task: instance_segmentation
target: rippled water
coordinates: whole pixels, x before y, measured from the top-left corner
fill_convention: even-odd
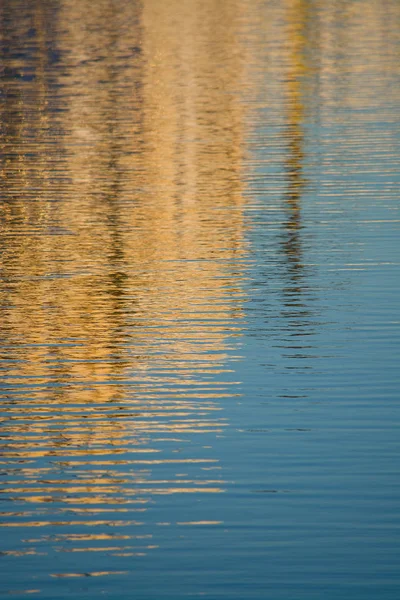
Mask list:
[[[248,600],[396,600],[400,594],[399,546],[400,530],[398,355],[400,126],[400,4],[395,0],[251,0],[95,0],[4,0],[0,5],[1,212],[0,221],[0,439],[0,594],[20,598],[98,598],[155,600],[200,597]]]

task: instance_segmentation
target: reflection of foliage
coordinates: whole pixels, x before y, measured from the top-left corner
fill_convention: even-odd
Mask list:
[[[286,200],[288,217],[285,223],[286,230],[283,243],[283,247],[288,260],[288,264],[293,276],[301,267],[301,240],[300,236],[301,222],[301,197],[304,185],[303,170],[303,131],[302,131],[304,112],[301,95],[301,84],[305,69],[303,57],[303,51],[304,39],[302,33],[306,16],[306,3],[300,0],[289,3],[288,13],[289,67],[286,84],[287,88],[286,106],[287,118],[287,126],[285,134],[287,140],[286,167],[288,185]]]
[[[99,377],[121,374],[133,360],[132,344],[140,340],[141,366],[158,343],[147,334],[143,337],[143,326],[167,319],[171,325],[193,302],[221,301],[230,288],[230,273],[215,258],[234,259],[240,255],[242,228],[240,178],[240,106],[235,98],[239,53],[230,51],[235,40],[230,26],[218,27],[213,35],[203,21],[205,16],[214,23],[214,2],[196,3],[197,17],[181,11],[160,11],[160,3],[148,1],[140,12],[136,3],[122,3],[119,13],[110,12],[105,4],[69,1],[62,2],[55,23],[49,22],[41,2],[32,6],[30,17],[35,24],[34,32],[18,19],[6,20],[10,42],[27,49],[20,64],[34,74],[27,96],[23,82],[13,81],[14,91],[2,107],[6,122],[13,123],[6,139],[5,155],[14,161],[5,172],[5,190],[9,213],[4,223],[4,233],[11,241],[1,261],[5,272],[24,272],[24,277],[13,290],[14,308],[8,312],[9,334],[39,343],[57,342],[63,337],[80,340],[71,351],[65,344],[57,347],[58,376],[65,375]],[[178,326],[170,344],[170,352],[187,352],[193,342],[184,342]],[[44,370],[46,352],[34,350],[24,368]],[[220,308],[220,320],[229,319],[236,302],[230,300]],[[212,344],[222,349],[221,327],[216,327]],[[57,69],[51,62],[48,47],[57,48]],[[175,36],[179,20],[187,31],[186,36]],[[194,257],[208,262],[175,262]],[[220,70],[221,55],[228,69]],[[163,112],[159,110],[159,98],[163,97]],[[179,63],[170,58],[179,54]],[[199,336],[203,329],[198,318]],[[147,56],[155,55],[151,65]]]
[[[31,490],[12,480],[8,491],[15,499],[38,506],[57,504],[61,513],[88,514],[88,526],[96,516],[108,526],[109,512],[145,511],[153,495],[179,493],[217,493],[222,491],[220,477],[211,477],[202,470],[216,468],[217,459],[200,449],[187,448],[187,437],[216,433],[224,428],[217,399],[233,394],[222,376],[233,337],[239,335],[242,312],[243,201],[240,181],[242,130],[242,110],[236,94],[242,64],[233,27],[235,3],[193,0],[193,11],[186,12],[180,3],[144,2],[120,2],[116,11],[109,2],[61,0],[57,14],[47,13],[47,3],[33,2],[26,10],[26,19],[17,19],[15,3],[6,1],[5,35],[10,49],[7,59],[19,73],[30,73],[29,86],[23,76],[2,78],[2,121],[8,124],[4,138],[2,183],[5,206],[0,235],[4,250],[0,262],[5,284],[0,289],[3,318],[0,329],[9,350],[6,358],[8,391],[24,390],[24,406],[7,406],[8,459],[26,460]],[[215,13],[221,10],[227,18],[219,24]],[[190,474],[181,477],[178,471],[190,468]]]

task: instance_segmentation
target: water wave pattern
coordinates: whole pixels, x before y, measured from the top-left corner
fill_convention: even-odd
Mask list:
[[[3,0],[0,9],[0,595],[64,600],[70,597],[157,600],[197,597],[270,600],[398,600],[400,583],[396,554],[399,548],[398,347],[400,137],[399,94],[400,5],[394,0],[284,0],[140,0],[32,0]]]

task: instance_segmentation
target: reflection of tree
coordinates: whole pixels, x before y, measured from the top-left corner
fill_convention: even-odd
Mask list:
[[[9,493],[12,498],[51,510],[54,501],[80,514],[105,514],[133,504],[144,506],[158,493],[221,492],[221,483],[193,470],[215,466],[216,459],[204,456],[202,450],[181,450],[187,436],[220,431],[224,423],[219,414],[218,398],[231,393],[221,377],[233,336],[237,335],[241,309],[241,274],[237,259],[243,254],[243,203],[240,183],[241,109],[236,94],[240,69],[240,54],[234,32],[235,10],[228,11],[223,25],[218,22],[219,2],[192,0],[189,12],[176,3],[173,12],[157,1],[119,3],[117,11],[109,1],[62,0],[50,16],[41,1],[30,6],[26,18],[15,18],[13,2],[5,2],[4,42],[18,58],[17,72],[30,76],[2,78],[2,90],[7,92],[1,108],[7,127],[3,152],[5,159],[2,183],[6,204],[0,236],[4,249],[0,266],[5,285],[0,288],[4,317],[1,332],[7,346],[7,413],[4,430],[8,437],[7,459],[21,461],[21,470],[11,471]],[[23,404],[15,403],[15,388],[23,394]],[[175,475],[190,464],[191,476]],[[168,476],[155,474],[160,468],[168,469]]]
[[[138,6],[123,3],[123,14],[109,12],[107,3],[86,4],[71,1],[61,4],[57,42],[60,56],[58,68],[60,93],[58,123],[64,132],[58,140],[31,139],[36,160],[26,169],[28,161],[15,137],[10,138],[10,148],[22,163],[21,170],[10,169],[16,185],[21,186],[20,176],[25,170],[29,180],[13,205],[23,213],[28,202],[36,207],[41,217],[32,217],[31,226],[46,227],[47,239],[25,235],[21,246],[8,250],[15,263],[11,268],[22,271],[22,262],[39,280],[21,282],[30,301],[17,306],[27,313],[17,321],[22,325],[35,314],[37,327],[24,333],[27,339],[44,334],[47,304],[42,308],[44,296],[52,303],[53,317],[45,336],[62,336],[67,323],[69,337],[87,340],[81,352],[92,351],[98,359],[101,344],[90,345],[101,329],[104,336],[120,332],[144,305],[150,318],[165,308],[165,301],[158,292],[163,277],[162,287],[175,287],[177,312],[190,309],[190,297],[206,302],[222,289],[217,277],[226,275],[213,258],[232,247],[240,247],[241,225],[240,210],[231,210],[227,227],[227,209],[241,205],[238,160],[240,115],[234,97],[234,89],[225,72],[220,76],[219,67],[212,71],[213,56],[207,57],[208,39],[196,46],[192,40],[197,24],[192,15],[180,14],[188,33],[179,39],[184,63],[169,63],[177,49],[173,46],[177,23],[171,21],[167,27],[161,16],[153,19],[142,36]],[[35,81],[41,81],[43,103],[24,98],[32,135],[41,136],[40,119],[56,118],[46,108],[54,93],[35,69]],[[211,261],[206,265],[182,263],[183,276],[193,288],[189,295],[176,281],[175,269],[166,268],[167,262],[192,256]],[[158,88],[164,80],[171,87],[170,107],[158,121]],[[180,72],[181,68],[208,82],[207,86],[187,82]],[[154,79],[154,68],[141,55],[156,55],[161,67]],[[231,33],[216,41],[217,51],[235,42]],[[104,359],[109,360],[108,349],[120,341],[106,339]],[[43,62],[39,43],[31,63]],[[193,198],[189,198],[187,189],[195,190],[197,178],[202,183]],[[143,12],[155,10],[158,3],[148,2]],[[188,103],[193,105],[191,116],[186,126]],[[160,49],[151,46],[164,35]],[[140,290],[124,300],[131,287]],[[44,72],[51,72],[51,64],[44,62]],[[57,175],[63,170],[63,181],[54,176],[54,167]],[[117,35],[123,22],[125,26],[124,35]],[[8,110],[8,121],[17,121]],[[39,170],[39,154],[45,157]],[[229,312],[223,311],[221,318],[229,318]],[[5,256],[3,268],[10,268]],[[165,176],[164,169],[175,169]],[[43,199],[44,182],[48,189]],[[143,38],[143,47],[139,47],[139,38]],[[188,171],[183,173],[182,159]]]
[[[286,230],[286,238],[283,244],[288,261],[289,268],[295,278],[295,271],[301,266],[301,242],[300,238],[301,220],[301,199],[302,189],[304,185],[302,161],[303,157],[302,147],[303,141],[303,137],[300,122],[295,119],[301,118],[301,114],[297,113],[297,107],[292,106],[289,110],[287,134],[288,140],[288,147],[286,168],[288,183],[288,189],[286,197],[286,201],[288,217],[285,224]],[[293,107],[296,112],[292,111]]]
[[[287,123],[285,135],[287,143],[285,168],[287,180],[287,190],[285,198],[287,216],[284,225],[282,246],[286,259],[287,275],[283,301],[285,315],[289,318],[294,335],[305,333],[304,326],[309,327],[308,320],[311,312],[305,303],[305,291],[307,287],[304,281],[306,275],[302,259],[302,232],[301,203],[304,186],[303,164],[304,156],[304,135],[303,131],[304,111],[302,96],[304,92],[304,77],[307,73],[304,56],[305,52],[305,38],[304,34],[309,8],[307,3],[302,0],[289,0],[288,5],[288,24],[287,28],[288,44],[288,71],[286,81],[286,115]]]
[[[301,267],[301,241],[300,237],[301,223],[301,197],[304,184],[303,171],[303,141],[304,136],[302,131],[304,112],[301,96],[301,78],[304,73],[303,54],[304,39],[301,34],[304,24],[306,4],[303,0],[294,0],[289,3],[288,13],[289,17],[288,34],[290,50],[288,54],[289,67],[287,77],[287,95],[286,104],[287,126],[285,135],[287,139],[286,169],[288,185],[286,197],[287,214],[285,240],[283,245],[288,261],[288,267],[295,282],[296,273]]]

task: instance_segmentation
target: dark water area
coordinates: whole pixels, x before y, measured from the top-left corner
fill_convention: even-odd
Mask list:
[[[0,7],[0,590],[1,598],[171,600],[204,597],[213,600],[397,600],[400,596],[399,362],[400,4],[397,0],[119,0],[1,0]]]

